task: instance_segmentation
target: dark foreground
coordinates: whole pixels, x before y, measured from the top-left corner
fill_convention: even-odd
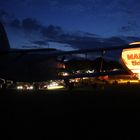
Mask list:
[[[75,89],[70,91],[66,90],[50,91],[18,91],[12,90],[0,91],[0,124],[1,132],[0,139],[39,139],[62,139],[76,139],[78,140],[82,138],[85,139],[97,140],[99,139],[128,140],[133,139],[140,139],[140,85],[126,85],[120,86],[114,85],[112,86],[107,86],[103,89],[104,88],[90,89]]]

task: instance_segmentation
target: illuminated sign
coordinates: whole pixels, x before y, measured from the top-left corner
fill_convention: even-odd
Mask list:
[[[129,49],[123,49],[121,59],[122,57],[122,60],[126,67],[133,73],[140,75],[140,48],[131,48]]]

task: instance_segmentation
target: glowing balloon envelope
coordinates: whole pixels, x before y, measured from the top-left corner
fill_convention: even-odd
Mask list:
[[[128,49],[123,49],[121,56],[122,60],[124,64],[127,68],[128,70],[137,75],[137,76],[140,80],[140,48],[130,48]]]

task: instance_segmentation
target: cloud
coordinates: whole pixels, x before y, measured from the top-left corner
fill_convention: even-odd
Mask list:
[[[39,41],[32,41],[32,43],[40,46],[44,46],[48,45],[47,41],[41,40],[37,40]]]
[[[107,42],[114,44],[125,44],[127,42],[125,40],[120,37],[116,37],[118,36],[114,37],[111,37],[106,39],[106,43]]]
[[[22,27],[21,23],[19,19],[15,19],[13,20],[12,20],[10,24],[11,24],[11,27],[13,27],[17,29],[21,29]]]
[[[139,35],[139,30],[140,26],[139,26],[138,22],[133,19],[132,19],[129,21],[119,29],[119,32],[126,34],[128,34]]]
[[[37,49],[42,47],[35,45],[22,45],[21,48],[26,49],[33,49],[31,48]]]
[[[61,27],[52,25],[48,25],[50,26],[44,27],[42,25],[41,32],[44,37],[51,38],[55,38],[61,36],[63,33],[63,29],[62,31]]]
[[[22,20],[16,19],[15,19],[11,21],[10,26],[15,29],[20,29],[18,30],[26,31],[26,34],[36,34],[37,37],[33,39],[32,37],[32,41],[30,40],[32,47],[36,47],[36,48],[48,45],[48,42],[56,42],[60,43],[65,44],[65,47],[69,46],[75,49],[95,48],[98,47],[107,47],[112,46],[121,45],[135,41],[139,39],[139,38],[128,36],[130,37],[122,37],[116,36],[107,38],[103,38],[95,34],[91,34],[86,32],[74,32],[72,33],[64,31],[61,27],[53,25],[43,26],[40,22],[33,18],[26,18]],[[126,26],[122,27],[122,30],[126,30],[130,29]],[[24,48],[28,48],[30,46],[23,46]]]
[[[129,26],[125,25],[127,26],[122,26],[121,29],[122,32],[129,32],[131,30],[131,26]]]
[[[121,39],[122,38],[117,37],[105,38],[88,38],[84,37],[82,38],[81,38],[77,40],[69,42],[73,47],[81,49],[81,48],[85,49],[86,48],[90,49],[91,48],[98,48],[96,47],[102,48],[111,46],[122,45],[126,43],[126,41]]]
[[[29,31],[38,30],[40,29],[40,25],[36,19],[30,18],[26,18],[22,20],[22,27],[25,31]]]
[[[4,23],[6,22],[9,15],[5,10],[1,10],[0,8],[0,21]]]
[[[26,33],[37,32],[41,32],[39,33],[43,36],[41,37],[48,38],[55,38],[61,36],[63,33],[64,35],[64,33],[61,27],[52,25],[45,26],[39,23],[39,21],[33,18],[26,18],[22,20],[17,19],[13,19],[10,23],[10,25],[11,27],[16,29],[20,29],[26,32]]]
[[[8,15],[8,13],[3,10],[0,10],[0,17],[3,17]]]
[[[26,18],[22,20],[20,20],[16,18],[12,20],[11,19],[10,26],[16,28],[17,29],[21,29],[28,32],[32,31],[36,31],[40,29],[41,27],[40,23],[35,19],[33,18]]]

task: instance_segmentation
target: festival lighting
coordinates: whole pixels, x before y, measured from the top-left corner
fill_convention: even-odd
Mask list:
[[[33,90],[34,88],[32,85],[31,86],[27,86],[27,90]]]
[[[95,70],[87,70],[86,73],[94,73]]]
[[[65,87],[62,85],[57,84],[59,83],[53,82],[51,83],[48,85],[47,84],[47,89],[50,90],[57,89],[61,89]]]
[[[25,84],[27,83],[23,83],[19,85],[17,85],[16,89],[19,90],[33,90],[34,89],[33,85]]]
[[[63,76],[67,76],[70,75],[66,72],[62,73]]]
[[[140,48],[131,48],[127,49],[123,49],[121,57],[124,64],[125,67],[126,65],[126,68],[134,74],[140,79]]]
[[[18,87],[17,85],[17,90],[23,90],[25,88],[21,85],[19,85]]]

